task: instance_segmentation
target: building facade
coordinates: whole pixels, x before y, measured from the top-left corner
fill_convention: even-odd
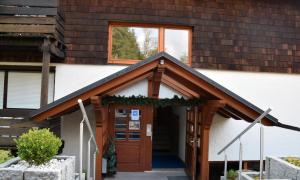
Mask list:
[[[243,104],[237,99],[226,99],[226,89],[247,100],[263,110],[272,107],[271,117],[266,121],[265,135],[265,154],[279,156],[299,154],[300,147],[297,143],[299,132],[288,130],[266,122],[272,118],[283,124],[300,127],[297,117],[300,85],[300,38],[298,34],[300,25],[300,3],[294,0],[283,1],[231,0],[168,0],[164,1],[152,0],[126,0],[122,1],[96,0],[83,1],[75,0],[43,2],[39,4],[8,4],[13,2],[3,1],[3,8],[0,12],[0,113],[4,123],[6,117],[22,117],[40,121],[51,118],[60,118],[42,122],[43,126],[51,126],[65,141],[64,153],[78,155],[77,132],[81,118],[72,98],[85,98],[88,108],[88,114],[93,121],[93,127],[97,135],[97,127],[102,127],[101,131],[110,131],[109,136],[122,138],[123,130],[118,133],[113,130],[116,123],[108,109],[140,109],[150,117],[152,126],[158,128],[154,122],[160,112],[174,115],[177,123],[173,128],[179,130],[174,133],[178,135],[175,145],[176,155],[191,168],[208,173],[201,165],[205,160],[191,163],[186,153],[190,150],[187,144],[187,130],[189,109],[187,105],[171,105],[169,110],[139,106],[117,107],[118,103],[104,109],[94,96],[101,98],[105,95],[116,96],[142,96],[161,99],[172,98],[176,95],[188,99],[204,97],[205,101],[214,100],[220,101],[211,123],[208,130],[207,160],[212,165],[224,161],[224,155],[216,155],[219,150],[245,127],[260,114],[252,111],[249,104]],[[259,127],[255,127],[240,140],[245,143],[243,159],[250,162],[259,160],[258,138]],[[138,171],[151,169],[151,160],[143,154],[144,162],[148,162],[144,169],[138,169],[125,163],[117,167],[121,170]],[[227,152],[229,161],[238,161],[238,144],[234,144]],[[111,76],[107,82],[114,88],[102,91],[104,84],[98,81]],[[210,87],[210,79],[220,85],[215,93]],[[140,130],[141,136],[146,138],[146,126],[148,119]],[[209,79],[195,75],[185,68],[193,69]],[[119,84],[113,80],[122,77],[129,78]],[[100,119],[94,111],[98,108],[104,115]],[[108,124],[97,126],[97,118]],[[129,75],[134,71],[136,75],[133,82]],[[26,11],[22,6],[30,6],[33,11]],[[155,68],[150,68],[151,62],[157,62]],[[181,63],[173,64],[174,57]],[[154,144],[147,138],[144,143]],[[125,134],[128,138],[137,134]],[[14,146],[8,142],[2,146]],[[150,58],[144,65],[142,60]],[[212,167],[210,172],[211,178],[214,172]],[[196,171],[189,173],[199,176]],[[154,74],[146,74],[152,69]],[[5,130],[1,135],[8,135]],[[134,148],[143,146],[135,144]],[[37,8],[45,9],[37,12]],[[160,63],[162,58],[166,63]],[[224,105],[230,108],[218,107]],[[202,154],[203,150],[196,148]]]

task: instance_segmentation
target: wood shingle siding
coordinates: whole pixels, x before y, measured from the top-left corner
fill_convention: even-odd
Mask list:
[[[193,28],[192,39],[193,44],[192,51],[192,66],[196,68],[266,72],[300,73],[300,46],[299,35],[300,19],[299,2],[293,0],[283,1],[276,0],[276,1],[267,0],[263,1],[254,0],[244,0],[240,1],[234,0],[215,1],[207,0],[200,1],[186,0],[168,0],[164,1],[156,0],[125,0],[121,1],[101,0],[80,1],[78,0],[66,0],[61,2],[62,8],[65,14],[66,22],[65,38],[68,49],[67,54],[66,63],[89,64],[107,64],[108,26],[109,22],[127,22],[189,26]],[[81,53],[82,51],[94,53],[94,56],[87,53]]]

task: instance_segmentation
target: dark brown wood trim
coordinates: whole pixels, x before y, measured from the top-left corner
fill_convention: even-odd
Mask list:
[[[162,78],[162,82],[169,86],[171,88],[172,88],[177,91],[187,96],[188,97],[195,97],[199,98],[200,97],[199,93],[196,92],[184,85],[180,82],[180,84],[178,81],[171,77],[165,74],[164,74]]]
[[[36,109],[19,109],[15,108],[13,109],[0,109],[0,112],[1,116],[10,117],[27,117],[31,111],[32,113],[32,111]]]
[[[8,73],[9,72],[5,71],[4,78],[4,84],[3,99],[3,109],[6,109],[7,107],[7,100],[8,86]]]
[[[202,117],[199,117],[199,108],[195,106],[196,107],[192,107],[194,108],[194,112],[193,117],[194,115],[194,124],[193,141],[194,141],[193,144],[193,157],[195,157],[192,162],[193,163],[192,167],[196,168],[195,169],[191,171],[193,172],[192,176],[192,180],[195,180],[196,178],[196,174],[197,170],[196,172],[197,162],[197,157],[198,151],[197,153],[198,147],[197,149],[198,143],[198,127],[199,129],[198,125],[199,119],[200,118]]]
[[[154,98],[159,98],[159,91],[162,80],[162,77],[164,73],[165,69],[165,67],[163,65],[159,64],[157,68],[154,72],[153,74],[152,87],[152,92],[149,93],[151,93],[149,97]]]
[[[26,71],[41,72],[42,70],[42,66],[30,66],[14,65],[0,65],[0,71],[22,71],[22,72]],[[53,66],[50,67],[50,72],[55,72],[55,67]]]
[[[44,106],[48,104],[48,89],[49,83],[50,59],[51,55],[50,54],[50,41],[49,39],[45,39],[42,47],[43,55],[42,75],[41,88],[40,106],[40,107]]]
[[[96,127],[95,136],[99,151],[96,156],[96,175],[95,179],[100,180],[102,180],[102,176],[101,172],[102,168],[102,158],[104,151],[104,138],[103,134],[104,130],[105,127],[103,127],[104,117],[103,106],[102,108],[101,98],[98,96],[92,96],[90,99],[91,102],[94,108],[95,118],[96,123]]]

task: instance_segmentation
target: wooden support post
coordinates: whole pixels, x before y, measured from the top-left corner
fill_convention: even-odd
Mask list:
[[[218,110],[220,108],[225,106],[225,103],[221,101],[215,100],[211,100],[206,103],[202,108],[201,118],[200,145],[200,175],[198,179],[201,180],[209,180],[209,158],[208,160],[209,154],[209,137],[210,129],[213,119],[214,116]]]
[[[49,80],[50,62],[50,41],[47,37],[45,40],[44,38],[44,42],[42,46],[43,56],[42,74],[41,83],[41,88],[40,105],[41,107],[47,105],[48,103],[48,88]]]
[[[102,164],[103,146],[103,112],[104,114],[103,108],[101,105],[101,101],[99,97],[98,96],[94,96],[90,98],[92,103],[94,107],[96,124],[96,132],[95,136],[97,145],[98,145],[99,151],[96,157],[96,180],[102,180]]]
[[[148,97],[151,98],[152,98],[153,92],[152,94],[153,90],[153,75],[152,75],[148,77]]]
[[[98,123],[96,123],[96,141],[99,147],[99,151],[96,157],[96,178],[94,179],[98,180],[102,180],[102,160],[103,148],[102,143],[103,145],[103,135],[102,137],[103,133],[102,124]],[[95,113],[97,114],[98,112],[96,111]]]
[[[201,143],[200,148],[201,146],[200,155],[200,165],[201,169],[200,170],[200,174],[201,180],[208,180],[209,178],[209,163],[208,159],[209,149],[209,137],[210,127],[205,127],[201,126]]]

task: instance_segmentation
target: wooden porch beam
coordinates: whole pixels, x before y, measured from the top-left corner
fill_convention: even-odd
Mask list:
[[[41,85],[41,90],[40,103],[40,107],[42,107],[48,104],[48,87],[49,81],[50,63],[50,41],[47,37],[45,40],[44,38],[44,42],[42,46],[43,58],[42,72]]]
[[[230,113],[235,115],[241,119],[249,122],[252,122],[252,119],[249,117],[245,115],[240,112],[239,112],[232,107],[228,106],[225,106],[224,108],[227,112],[231,112]]]
[[[57,57],[62,59],[65,58],[65,54],[62,50],[57,47],[52,43],[50,47],[50,52]]]
[[[159,93],[160,85],[162,81],[162,77],[165,70],[164,65],[159,64],[157,68],[156,69],[153,74],[152,87],[152,92],[150,92],[150,96],[149,97],[153,98],[157,98],[159,97]]]
[[[154,61],[150,63],[141,68],[135,69],[134,71],[130,72],[127,73],[126,76],[119,76],[118,78],[114,79],[98,87],[91,89],[85,93],[77,96],[50,109],[44,112],[32,117],[35,120],[39,122],[59,113],[62,113],[70,109],[74,106],[77,105],[77,100],[81,98],[84,102],[92,96],[98,95],[109,90],[119,86],[120,85],[127,81],[131,81],[132,79],[136,78],[140,75],[138,74],[143,74],[150,71],[154,68],[157,67],[158,61]]]
[[[180,91],[182,90],[178,88],[178,87],[167,81],[162,80],[162,83],[166,85],[170,88],[181,93],[181,94],[190,99],[194,97],[190,94],[189,94],[185,91]]]
[[[236,120],[241,120],[242,118],[235,114],[229,111],[224,108],[220,108],[218,112],[219,113],[225,116],[227,117],[225,118],[230,118],[230,117],[235,119]]]
[[[209,137],[210,129],[213,119],[214,116],[219,109],[220,108],[224,107],[225,105],[224,101],[216,100],[211,100],[206,103],[206,104],[202,106],[201,111],[201,118],[200,143],[200,176],[198,176],[198,180],[209,180],[209,162],[208,158],[209,154]]]
[[[174,79],[164,74],[162,78],[162,82],[169,86],[170,87],[183,94],[184,94],[189,97],[194,97],[198,98],[201,96],[196,92],[183,85]]]
[[[179,67],[173,63],[171,63],[167,62],[165,65],[167,70],[169,70],[175,72],[179,76],[184,77],[188,77],[190,82],[191,81],[197,86],[207,92],[208,92],[219,99],[226,101],[227,105],[228,105],[237,110],[251,119],[252,122],[255,119],[259,116],[259,113],[252,109],[248,107],[244,104],[231,96],[223,92],[219,89],[210,84],[204,80],[200,78],[199,78],[191,73],[177,68]],[[266,125],[272,125],[272,123],[266,118],[263,119],[263,124]]]

